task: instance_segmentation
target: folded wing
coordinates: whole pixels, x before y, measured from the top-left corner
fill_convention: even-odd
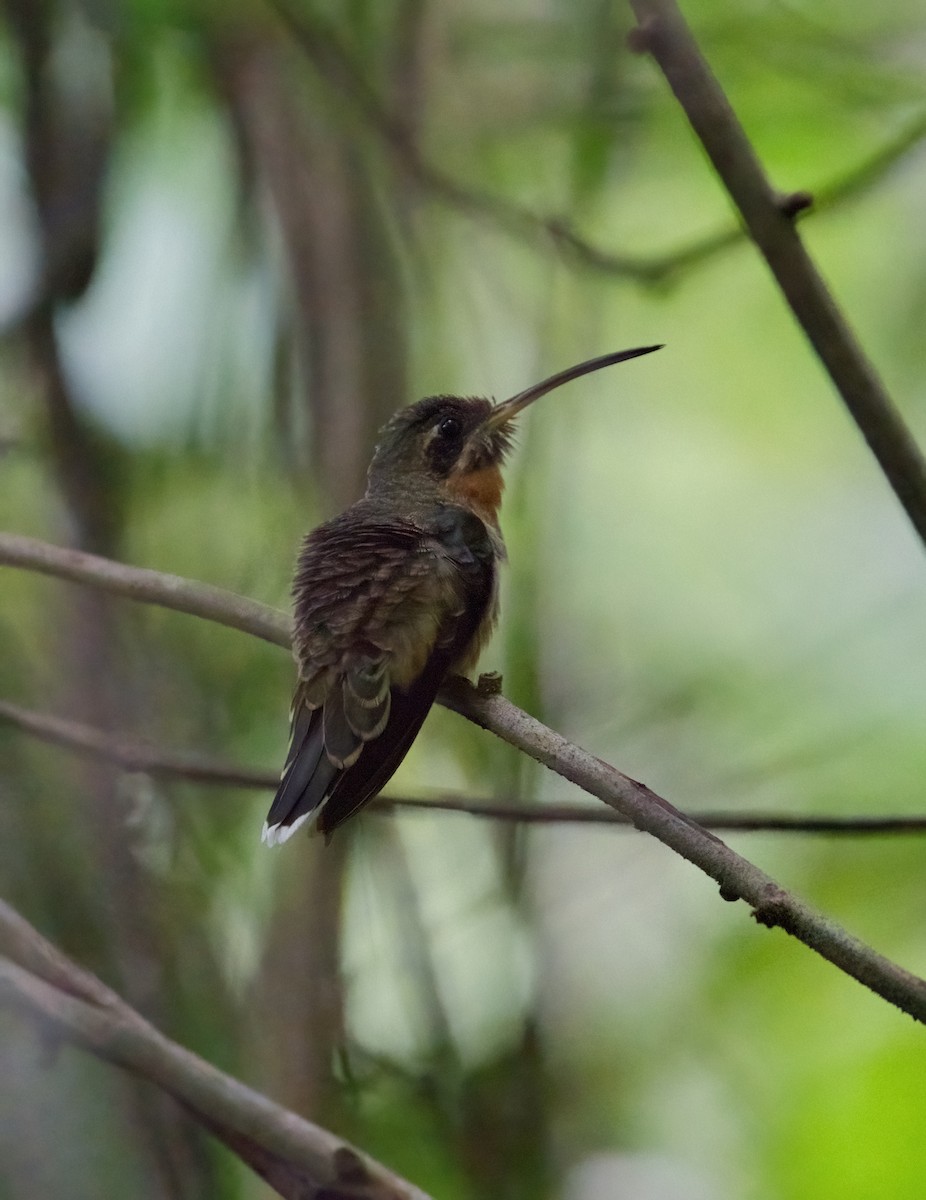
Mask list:
[[[419,527],[405,522],[378,522],[356,507],[309,535],[301,553],[294,589],[296,618],[294,644],[300,678],[294,698],[290,746],[280,786],[264,827],[263,840],[270,844],[282,842],[311,817],[326,836],[380,791],[403,759],[422,724],[448,671],[460,660],[494,601],[494,567],[487,541],[485,554],[459,553]]]

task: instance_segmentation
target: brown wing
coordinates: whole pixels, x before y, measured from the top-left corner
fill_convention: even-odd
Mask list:
[[[445,675],[466,649],[486,615],[494,593],[494,565],[486,533],[484,552],[476,555],[457,537],[449,541],[408,523],[376,521],[362,503],[308,536],[299,561],[295,583],[295,649],[300,678],[294,701],[291,742],[281,784],[265,824],[263,839],[270,844],[283,841],[316,811],[318,828],[327,834],[381,790],[404,757],[427,714]]]

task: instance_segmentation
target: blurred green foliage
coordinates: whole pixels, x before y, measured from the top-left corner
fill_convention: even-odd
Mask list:
[[[125,3],[7,0],[0,69],[0,526],[222,585],[283,608],[300,534],[358,492],[376,427],[397,405],[434,391],[506,395],[566,363],[632,344],[665,341],[663,354],[586,380],[532,409],[510,472],[504,522],[511,557],[501,628],[483,666],[503,669],[510,697],[681,805],[854,814],[923,810],[926,617],[922,550],[752,249],[741,239],[689,263],[686,250],[736,222],[660,76],[625,48],[628,9],[598,0],[507,8],[457,3]],[[758,930],[684,862],[631,833],[566,827],[515,831],[444,813],[360,818],[329,851],[302,840],[269,854],[256,841],[268,797],[116,775],[0,727],[0,888],[5,898],[186,1045],[355,1141],[442,1200],[617,1197],[736,1200],[920,1198],[926,1167],[921,1095],[926,1053],[919,1028],[781,935]],[[831,202],[801,228],[921,442],[926,438],[921,346],[926,304],[924,11],[910,0],[854,8],[824,0],[743,6],[695,0],[685,10],[777,186],[821,191]],[[187,617],[104,602],[52,581],[4,570],[0,598],[0,696],[252,765],[281,761],[292,667],[273,647]],[[0,1197],[252,1197],[267,1190],[167,1106],[71,1049],[46,1060],[29,1024],[4,1013],[0,1052]],[[925,973],[923,851],[919,842],[740,836],[746,854],[913,972]],[[436,711],[390,791],[553,799],[571,790],[450,714]],[[576,265],[522,213],[566,219],[595,247],[648,260],[678,255],[654,284]]]

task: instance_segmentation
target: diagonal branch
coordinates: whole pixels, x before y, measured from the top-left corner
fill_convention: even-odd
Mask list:
[[[783,929],[866,986],[918,1020],[926,1024],[926,982],[893,963],[785,890],[772,878],[649,789],[540,723],[499,695],[486,694],[458,678],[442,689],[442,702],[622,813],[636,828],[649,833],[718,882],[722,898],[732,901],[742,899],[749,903],[759,924]]]
[[[781,927],[849,975],[918,1020],[926,1024],[926,982],[887,959],[782,888],[777,882],[653,791],[559,735],[485,686],[478,689],[460,678],[447,681],[440,694],[440,702],[498,736],[615,809],[639,829],[649,833],[718,882],[723,899],[747,901],[760,925]],[[253,601],[192,581],[120,565],[89,555],[80,555],[31,539],[0,533],[0,562],[58,575],[150,603],[161,604],[243,630],[281,645],[288,645],[284,615]]]
[[[789,208],[771,186],[753,148],[674,0],[629,0],[640,24],[631,37],[633,47],[653,55],[719,176],[740,211],[749,233],[771,270],[795,316],[831,378],[922,541],[926,542],[926,462],[880,379],[830,293],[796,231],[793,219],[799,205]]]
[[[130,1006],[96,978],[63,955],[11,907],[0,900],[0,1002],[14,1005],[39,1021],[41,1028],[149,1081],[180,1102],[192,1118],[208,1128],[273,1186],[279,1195],[295,1200],[324,1195],[332,1200],[429,1200],[424,1193],[351,1147],[336,1136],[276,1104],[161,1034]]]
[[[196,753],[164,750],[138,738],[116,737],[85,724],[25,708],[0,698],[0,720],[41,741],[114,764],[128,772],[234,788],[272,790],[278,786],[278,773]],[[627,830],[631,822],[613,809],[573,803],[526,803],[518,800],[502,801],[447,795],[431,798],[381,795],[375,799],[368,810],[381,816],[402,810],[441,811],[518,824],[592,824]],[[808,835],[906,835],[926,833],[926,815],[846,816],[812,815],[774,811],[754,812],[709,810],[689,813],[704,828],[738,832],[772,832]]]
[[[5,722],[44,742],[60,746],[88,757],[113,763],[125,771],[215,785],[254,789],[275,789],[279,783],[279,774],[212,758],[197,753],[164,751],[140,739],[114,736],[92,726],[50,714],[30,710],[0,699],[0,722]]]

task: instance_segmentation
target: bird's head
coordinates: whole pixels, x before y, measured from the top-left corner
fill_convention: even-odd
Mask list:
[[[503,487],[501,468],[513,443],[514,422],[518,415],[536,399],[574,379],[607,366],[656,351],[661,346],[648,346],[602,356],[566,369],[498,404],[481,397],[430,396],[398,411],[383,428],[369,471],[368,495],[436,495],[477,512],[482,518],[495,522]]]

